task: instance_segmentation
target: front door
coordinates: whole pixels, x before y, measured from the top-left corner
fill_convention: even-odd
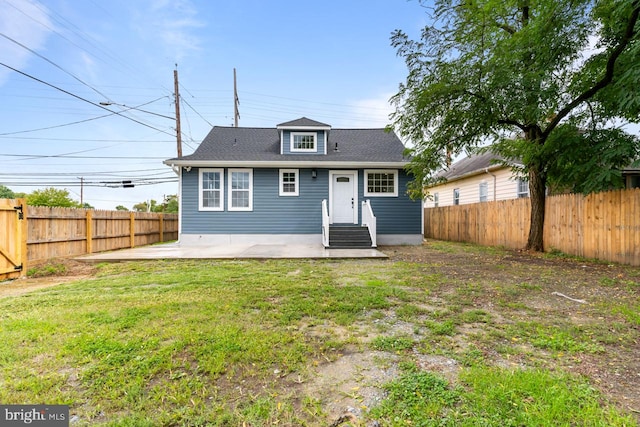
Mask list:
[[[331,218],[333,223],[347,223],[352,224],[357,223],[357,176],[356,172],[350,171],[346,172],[336,171],[331,173],[332,186],[330,203],[332,213]]]

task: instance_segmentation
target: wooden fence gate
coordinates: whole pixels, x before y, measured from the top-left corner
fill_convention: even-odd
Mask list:
[[[26,204],[24,199],[0,199],[0,280],[14,278],[26,275],[26,260],[27,256],[26,249]]]

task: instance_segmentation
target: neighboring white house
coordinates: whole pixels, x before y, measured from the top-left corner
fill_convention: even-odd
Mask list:
[[[428,208],[464,204],[529,197],[529,190],[528,181],[517,177],[509,167],[493,162],[500,157],[492,153],[485,153],[477,155],[473,155],[455,163],[446,170],[439,173],[439,177],[446,178],[446,182],[427,188],[429,196],[425,201],[424,206]]]

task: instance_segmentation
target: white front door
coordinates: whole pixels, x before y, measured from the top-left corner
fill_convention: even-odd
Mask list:
[[[331,215],[332,223],[346,223],[353,224],[357,223],[357,172],[353,171],[333,171],[330,173],[332,186],[330,203],[331,209]]]

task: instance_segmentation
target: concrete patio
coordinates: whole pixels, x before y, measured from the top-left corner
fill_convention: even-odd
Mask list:
[[[173,243],[162,244],[98,253],[76,257],[79,261],[96,263],[103,262],[115,262],[139,260],[168,259],[294,259],[298,258],[309,259],[370,258],[388,258],[388,256],[374,248],[368,249],[326,249],[321,245],[307,245],[295,244],[291,245],[273,244],[204,246],[205,245],[183,245],[175,242]]]

